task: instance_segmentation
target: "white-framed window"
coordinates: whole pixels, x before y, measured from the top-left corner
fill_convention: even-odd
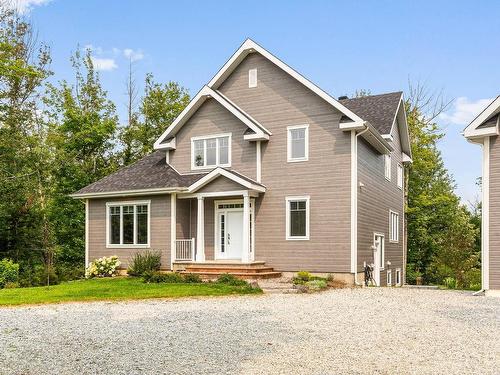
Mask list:
[[[400,286],[402,285],[401,280],[401,269],[399,268],[397,269],[396,270],[396,274],[395,285]]]
[[[400,164],[398,164],[397,167],[397,185],[399,189],[403,189],[404,179],[404,173],[403,166]]]
[[[257,87],[257,69],[255,68],[251,69],[249,69],[248,76],[249,81],[248,82],[249,88],[253,88]]]
[[[231,133],[215,135],[210,136],[194,137],[191,138],[191,165],[192,169],[205,169],[219,166],[223,167],[227,167],[231,166]]]
[[[290,162],[308,161],[309,143],[309,125],[306,124],[304,125],[291,126],[287,127],[287,161]]]
[[[392,286],[392,270],[387,270],[387,286]]]
[[[390,211],[390,219],[389,223],[390,225],[389,232],[389,236],[390,242],[399,242],[399,216],[398,212]]]
[[[112,202],[106,202],[106,246],[111,248],[120,247],[149,247],[150,233],[150,200],[146,201]]]
[[[391,168],[392,164],[391,161],[391,157],[389,154],[385,154],[384,157],[384,168],[385,178],[390,181],[391,179]]]
[[[291,196],[285,198],[286,204],[286,240],[309,240],[309,228],[310,206],[310,196]]]

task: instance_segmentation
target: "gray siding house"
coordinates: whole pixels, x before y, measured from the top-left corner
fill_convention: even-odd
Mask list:
[[[377,285],[402,285],[404,278],[405,255],[404,204],[404,164],[412,161],[402,93],[398,92],[351,99],[344,97],[335,99],[253,41],[247,39],[217,73],[197,94],[172,124],[165,124],[165,131],[153,146],[157,150],[139,161],[76,192],[73,197],[86,201],[86,263],[102,256],[118,255],[126,268],[128,259],[136,252],[151,249],[161,251],[163,269],[210,271],[213,264],[248,271],[244,266],[257,266],[264,275],[272,276],[274,271],[287,272],[305,270],[317,273],[329,273],[350,283],[363,283],[364,264],[374,264]]]
[[[499,139],[500,113],[500,96],[499,96],[475,118],[464,131],[464,135],[470,142],[478,144],[482,146],[483,153],[482,174],[482,236],[481,240],[482,246],[482,289],[489,295],[495,295],[500,296],[500,232],[494,229],[500,227],[500,143]]]

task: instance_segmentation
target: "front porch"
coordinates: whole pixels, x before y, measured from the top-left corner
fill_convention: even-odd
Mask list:
[[[213,278],[222,273],[229,273],[242,278],[269,277],[280,276],[274,270],[255,259],[255,233],[256,202],[260,194],[266,192],[263,186],[234,173],[224,170],[220,170],[216,173],[211,173],[201,180],[199,186],[195,186],[190,192],[171,194],[171,269],[176,271],[196,273],[205,278]]]

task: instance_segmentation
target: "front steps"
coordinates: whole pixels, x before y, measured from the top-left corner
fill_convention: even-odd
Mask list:
[[[230,262],[219,262],[189,263],[183,264],[184,269],[179,272],[183,273],[198,274],[201,278],[210,280],[217,279],[222,274],[230,274],[241,279],[264,279],[280,277],[282,272],[273,271],[275,270],[271,267],[265,266],[265,262],[259,261],[248,263]]]

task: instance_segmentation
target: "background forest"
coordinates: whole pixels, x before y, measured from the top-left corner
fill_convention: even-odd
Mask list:
[[[130,74],[126,79],[127,117],[120,121],[115,104],[109,100],[92,62],[91,50],[75,47],[77,52],[68,57],[75,73],[72,80],[53,83],[50,49],[37,39],[29,21],[6,9],[0,9],[0,259],[9,259],[19,264],[20,286],[39,285],[82,277],[84,273],[84,206],[81,201],[70,198],[70,194],[151,152],[154,141],[190,101],[189,93],[175,81],[157,83],[152,73],[144,77],[144,92],[138,93],[131,61]],[[407,282],[421,281],[451,287],[480,289],[480,203],[463,206],[454,190],[454,182],[444,165],[437,145],[443,134],[434,120],[447,106],[439,97],[428,93],[424,88],[410,86],[406,95],[406,110],[410,129],[414,162],[406,170],[408,253]],[[367,91],[361,90],[358,95],[364,95]]]

